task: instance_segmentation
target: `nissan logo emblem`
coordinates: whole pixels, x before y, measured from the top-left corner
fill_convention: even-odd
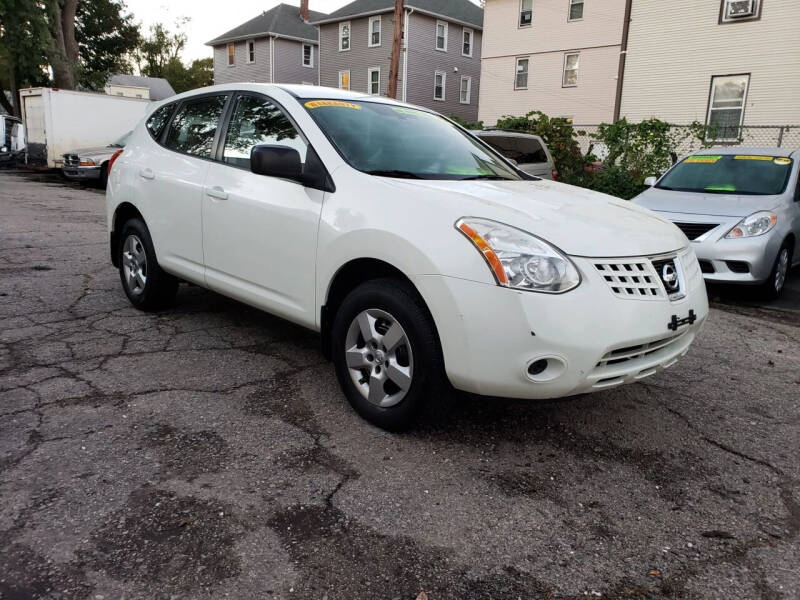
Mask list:
[[[663,266],[661,274],[661,277],[668,291],[674,291],[678,289],[679,285],[677,272],[673,264],[668,263]]]

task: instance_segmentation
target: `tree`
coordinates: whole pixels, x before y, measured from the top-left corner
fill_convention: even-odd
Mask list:
[[[18,91],[21,87],[43,85],[49,83],[48,64],[46,53],[49,35],[43,7],[40,3],[30,0],[0,0],[0,90],[7,90],[11,92],[11,103],[7,99],[4,93],[0,93],[0,104],[8,113],[19,115],[18,98]]]
[[[175,91],[179,93],[190,90],[211,85],[213,84],[213,58],[195,59],[188,68],[184,65],[180,59],[174,59],[169,62],[164,70],[163,77],[167,79]]]
[[[47,54],[56,86],[65,89],[76,89],[77,79],[79,49],[75,34],[75,19],[79,0],[46,0],[46,17],[48,26],[49,38],[47,46]]]
[[[80,2],[76,16],[76,39],[78,43],[80,57],[79,82],[81,87],[97,90],[103,88],[110,75],[120,72],[128,72],[132,71],[131,58],[134,52],[139,46],[141,39],[138,26],[133,20],[133,15],[128,12],[125,3],[120,0],[92,0]]]
[[[180,30],[188,24],[190,20],[188,17],[181,17],[176,23],[179,33],[171,33],[162,23],[157,23],[151,26],[149,36],[142,38],[136,54],[136,62],[141,74],[152,77],[164,77],[169,64],[175,60],[179,60],[187,39],[186,34]]]

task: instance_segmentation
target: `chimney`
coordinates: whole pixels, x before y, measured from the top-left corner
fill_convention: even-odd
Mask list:
[[[301,0],[300,7],[300,17],[304,22],[308,21],[309,13],[308,4],[308,0]]]

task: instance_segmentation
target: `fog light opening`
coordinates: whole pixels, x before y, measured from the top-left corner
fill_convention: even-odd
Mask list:
[[[526,365],[525,374],[529,380],[540,383],[554,380],[565,372],[566,368],[566,364],[563,358],[552,356],[547,356],[534,358]]]

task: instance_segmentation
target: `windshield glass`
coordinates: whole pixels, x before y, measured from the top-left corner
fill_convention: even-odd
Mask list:
[[[457,180],[474,179],[500,179],[517,180],[521,179],[505,161],[477,140],[441,117],[424,111],[383,103],[356,101],[324,100],[300,100],[312,117],[348,163],[358,170],[375,175],[405,178]]]
[[[757,195],[774,195],[782,193],[787,185],[792,165],[792,158],[755,155],[691,155],[677,165],[664,176],[656,187],[663,189],[707,193]]]
[[[132,133],[132,131],[129,131],[122,136],[110,145],[110,147],[124,147],[126,144],[128,139]]]

